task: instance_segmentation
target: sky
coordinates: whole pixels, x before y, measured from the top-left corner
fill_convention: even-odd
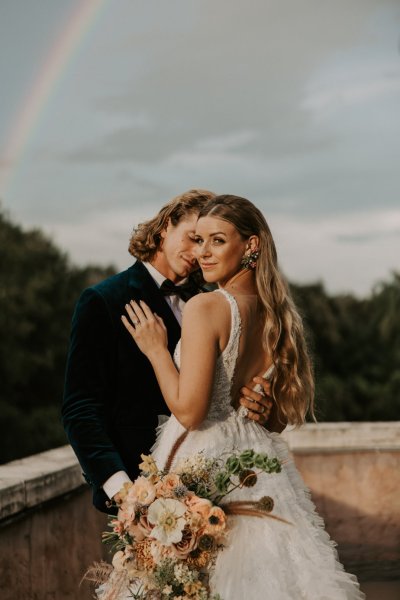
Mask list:
[[[323,282],[329,293],[351,293],[365,297],[379,281],[389,280],[391,271],[400,269],[400,3],[396,0],[171,0],[34,0],[0,0],[0,205],[12,219],[27,228],[40,227],[78,264],[97,263],[126,268],[133,262],[126,249],[133,226],[154,215],[167,200],[192,187],[245,196],[263,211],[274,235],[282,270],[293,283]]]

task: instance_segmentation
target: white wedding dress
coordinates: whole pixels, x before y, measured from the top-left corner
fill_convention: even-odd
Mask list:
[[[266,495],[271,496],[276,504],[273,513],[291,522],[291,526],[273,519],[248,516],[229,516],[230,530],[226,547],[219,553],[210,578],[211,590],[225,600],[358,600],[366,598],[359,588],[356,577],[345,572],[339,561],[334,543],[325,530],[323,520],[316,512],[308,490],[294,464],[285,441],[276,433],[271,433],[254,421],[241,417],[231,405],[230,393],[237,359],[241,327],[240,313],[235,298],[222,289],[213,293],[223,293],[231,307],[231,331],[227,346],[218,359],[209,413],[199,429],[190,432],[176,453],[171,469],[178,458],[192,455],[201,451],[207,456],[219,458],[224,452],[243,450],[251,448],[258,452],[265,452],[271,457],[277,457],[284,463],[281,473],[260,475],[254,487],[240,489],[230,494],[230,500],[256,500]],[[184,430],[175,417],[171,416],[158,430],[157,440],[152,450],[153,456],[159,466],[164,466],[175,442]],[[180,363],[180,344],[178,343],[174,357],[177,367]]]

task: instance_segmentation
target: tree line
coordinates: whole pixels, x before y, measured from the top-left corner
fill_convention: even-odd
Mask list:
[[[114,273],[114,267],[91,265],[83,268],[72,265],[66,254],[38,229],[26,231],[0,211],[0,463],[65,444],[66,440],[60,421],[60,411],[71,318],[75,302],[83,289]],[[366,420],[394,420],[398,418],[400,403],[400,273],[393,273],[391,279],[376,286],[368,298],[358,299],[350,295],[328,295],[322,283],[290,286],[303,318],[315,366],[317,415],[319,421]]]

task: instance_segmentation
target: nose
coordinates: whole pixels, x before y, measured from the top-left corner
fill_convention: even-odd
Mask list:
[[[203,242],[199,249],[199,255],[202,257],[208,256],[211,254],[209,245],[207,242]]]

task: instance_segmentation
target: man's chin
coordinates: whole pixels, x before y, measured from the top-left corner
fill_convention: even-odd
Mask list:
[[[179,274],[180,277],[185,278],[198,269],[198,267],[197,266],[187,265],[185,264],[180,271]]]

